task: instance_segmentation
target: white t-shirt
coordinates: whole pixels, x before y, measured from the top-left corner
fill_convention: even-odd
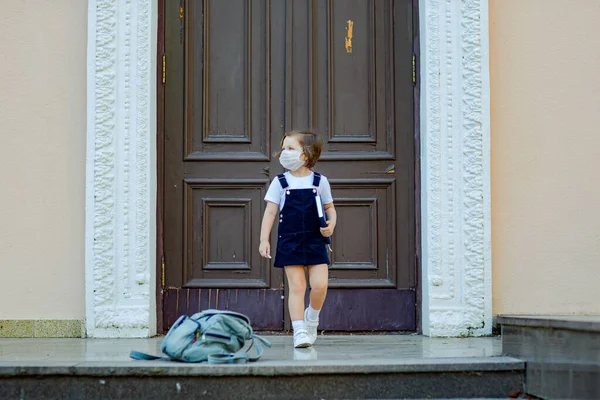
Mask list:
[[[283,208],[286,196],[285,191],[282,187],[279,180],[276,176],[271,183],[264,199],[279,205],[279,209],[282,210]],[[286,180],[289,185],[287,189],[309,189],[313,188],[314,173],[304,177],[294,177],[289,171],[284,174]],[[329,204],[333,202],[330,185],[326,177],[321,175],[320,183],[317,190],[317,194],[319,194],[323,205]]]

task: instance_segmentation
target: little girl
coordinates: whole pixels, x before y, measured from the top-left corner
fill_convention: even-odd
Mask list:
[[[275,219],[279,213],[279,225],[276,257],[274,267],[284,268],[289,286],[289,308],[294,334],[294,348],[310,347],[316,341],[319,313],[325,300],[328,283],[328,270],[329,260],[327,246],[323,238],[331,236],[335,228],[337,215],[334,206],[329,183],[326,177],[311,171],[321,154],[322,140],[312,132],[293,131],[286,134],[282,140],[282,151],[278,156],[281,164],[288,172],[277,176],[271,184],[265,197],[267,204],[261,227],[259,251],[262,257],[271,259],[269,238]],[[318,194],[321,198],[327,218],[327,227],[321,229],[315,198]],[[311,290],[309,307],[304,311],[304,300],[306,289],[305,266],[308,270]]]

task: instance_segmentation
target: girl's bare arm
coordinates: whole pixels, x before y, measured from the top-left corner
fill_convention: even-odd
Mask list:
[[[262,257],[270,258],[270,234],[276,217],[278,212],[278,205],[268,201],[261,225],[260,241],[259,251]]]
[[[333,235],[337,221],[337,214],[333,203],[330,203],[324,206],[327,217],[327,228],[321,228],[321,233],[326,237]]]

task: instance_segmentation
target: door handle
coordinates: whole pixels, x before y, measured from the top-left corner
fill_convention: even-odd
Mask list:
[[[394,174],[395,172],[395,164],[391,164],[383,171],[367,171],[368,174]]]

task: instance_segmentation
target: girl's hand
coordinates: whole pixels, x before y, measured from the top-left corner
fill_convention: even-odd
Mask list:
[[[335,224],[330,220],[329,220],[325,223],[327,223],[327,227],[323,228],[320,228],[320,229],[322,236],[327,237],[328,237],[332,236],[335,228]]]
[[[261,256],[265,258],[270,259],[272,258],[270,254],[270,245],[269,241],[265,240],[264,240],[260,242],[259,248],[259,252]]]

